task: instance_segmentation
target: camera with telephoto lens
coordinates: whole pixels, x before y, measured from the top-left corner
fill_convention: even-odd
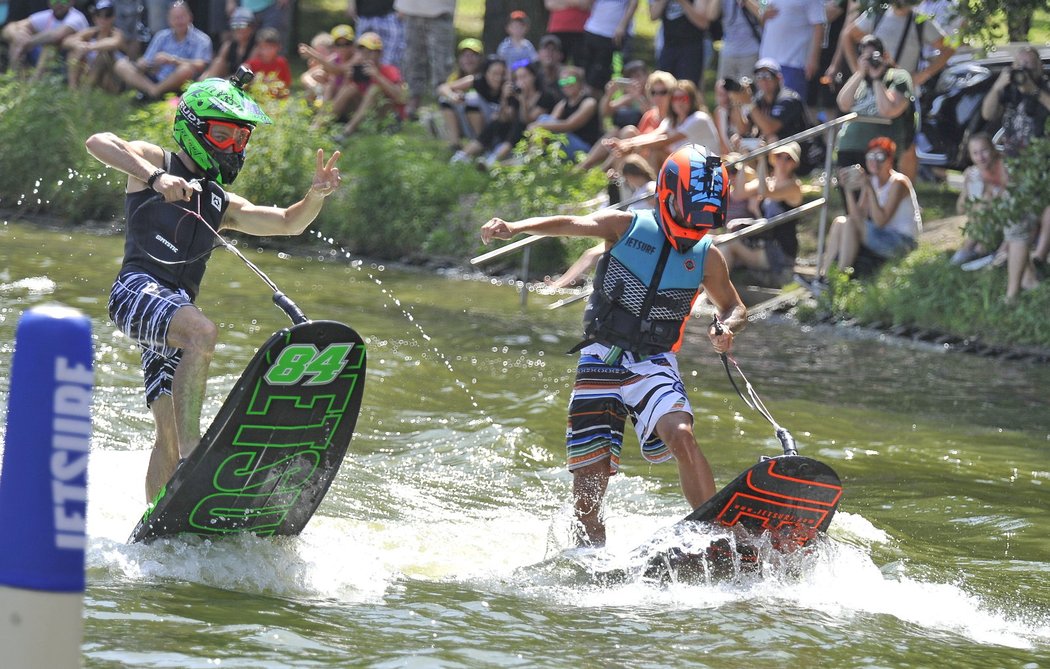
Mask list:
[[[724,89],[728,92],[736,92],[741,90],[741,84],[735,79],[726,77],[724,80]]]
[[[882,54],[878,51],[874,51],[871,55],[869,59],[869,63],[871,68],[876,70],[881,68],[884,63]]]
[[[1018,86],[1023,86],[1029,80],[1029,73],[1027,69],[1023,67],[1012,67],[1010,73],[1010,80],[1013,85]]]

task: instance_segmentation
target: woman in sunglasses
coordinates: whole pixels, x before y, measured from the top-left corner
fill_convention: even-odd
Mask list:
[[[556,104],[550,115],[542,115],[528,126],[527,130],[542,128],[554,133],[565,134],[567,143],[562,147],[572,161],[578,153],[587,154],[601,137],[602,132],[597,101],[588,93],[583,79],[584,73],[583,69],[575,66],[562,67],[558,83],[565,97]]]
[[[657,70],[648,76],[644,90],[646,98],[651,104],[650,108],[645,112],[637,125],[628,125],[612,130],[593,146],[586,159],[577,166],[582,171],[601,165],[604,171],[615,167],[612,152],[621,141],[656,131],[670,111],[671,92],[676,86],[676,79],[668,72]],[[639,154],[647,158],[647,151]],[[614,80],[610,85],[616,85]]]
[[[67,79],[70,89],[79,89],[82,85],[90,88],[97,87],[111,93],[120,92],[121,83],[114,73],[115,60],[121,57],[126,44],[125,35],[115,24],[115,9],[111,0],[98,0],[91,12],[92,26],[73,35],[63,42],[67,55]]]
[[[865,158],[866,177],[857,181],[860,189],[846,188],[845,195],[848,215],[837,217],[832,224],[818,281],[824,279],[833,262],[841,269],[852,268],[862,247],[871,255],[882,261],[902,256],[916,249],[922,225],[920,210],[912,183],[905,175],[893,169],[893,160],[897,147],[894,141],[886,137],[877,137],[868,143]]]
[[[717,130],[712,119],[701,102],[695,84],[689,80],[678,80],[670,93],[670,104],[668,114],[655,131],[620,142],[613,149],[614,155],[621,158],[630,153],[645,149],[649,150],[649,162],[655,166],[661,165],[668,155],[688,144],[696,144],[718,150],[720,143]]]

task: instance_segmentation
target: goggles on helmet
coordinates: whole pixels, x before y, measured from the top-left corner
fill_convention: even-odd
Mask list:
[[[233,152],[240,153],[244,151],[252,133],[252,127],[221,120],[208,120],[206,123],[205,138],[217,149],[224,151],[231,149]]]

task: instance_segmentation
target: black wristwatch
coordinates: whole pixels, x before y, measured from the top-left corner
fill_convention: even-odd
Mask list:
[[[146,181],[146,184],[149,189],[154,190],[154,185],[156,181],[161,175],[166,174],[166,172],[164,169],[158,168],[150,175]]]

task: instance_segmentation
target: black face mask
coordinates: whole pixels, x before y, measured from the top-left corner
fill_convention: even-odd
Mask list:
[[[219,169],[220,183],[223,185],[228,185],[233,183],[243,166],[245,161],[245,157],[243,153],[229,153],[209,150],[209,153],[218,165]]]

